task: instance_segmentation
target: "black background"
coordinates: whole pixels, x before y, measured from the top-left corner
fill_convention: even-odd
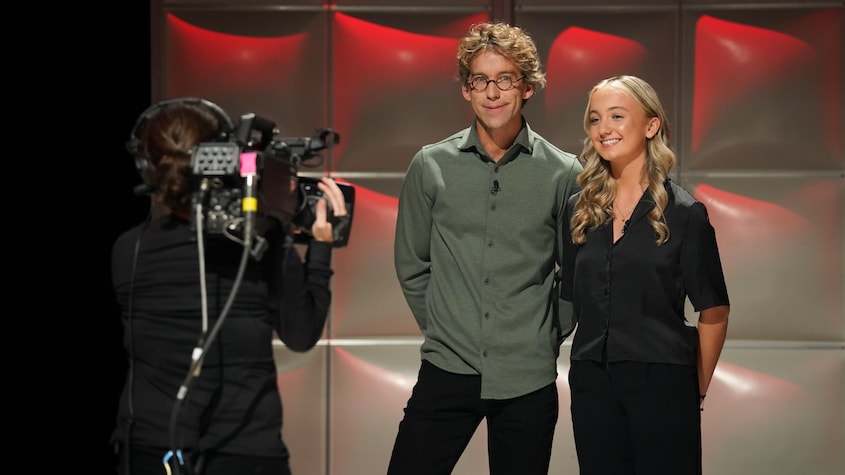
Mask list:
[[[32,81],[32,117],[22,137],[7,137],[8,152],[26,147],[35,163],[20,170],[7,170],[6,179],[35,181],[31,185],[24,183],[11,188],[37,191],[34,219],[37,223],[36,270],[29,290],[38,304],[40,364],[38,410],[41,444],[35,455],[41,473],[113,474],[114,456],[108,443],[126,365],[120,316],[110,285],[110,246],[120,232],[145,218],[148,207],[147,198],[133,196],[132,187],[141,182],[124,145],[138,116],[151,104],[150,51],[150,8],[146,0],[115,3],[113,9],[79,2],[65,2],[19,17],[32,26],[49,11],[58,15],[51,21],[53,41],[34,41],[39,33],[30,28],[19,35],[21,41],[41,44],[36,48],[20,48],[33,54],[24,63],[37,66],[21,73],[36,72],[36,77],[22,75]],[[11,248],[9,261],[29,257],[30,245],[21,252]],[[27,455],[15,463],[27,466]],[[8,381],[6,388],[23,387]],[[23,347],[11,337],[8,344]]]

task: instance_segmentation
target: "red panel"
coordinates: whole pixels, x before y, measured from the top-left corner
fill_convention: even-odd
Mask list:
[[[338,12],[334,17],[333,59],[334,121],[336,129],[347,136],[357,138],[357,142],[343,142],[337,147],[335,156],[345,161],[354,159],[344,155],[353,145],[360,147],[352,153],[366,166],[379,165],[378,161],[387,162],[386,170],[404,169],[412,154],[420,145],[420,132],[430,130],[432,140],[447,133],[436,129],[442,124],[432,124],[430,117],[453,107],[470,112],[459,93],[459,85],[452,80],[456,75],[456,60],[457,38],[413,33],[372,23]],[[465,17],[462,21],[467,29],[472,22],[487,18],[484,14]],[[468,125],[470,117],[458,114],[454,129]],[[343,163],[348,168],[363,167],[360,163]],[[450,119],[456,115],[442,114]],[[401,164],[397,166],[397,156]]]
[[[812,228],[806,218],[793,211],[771,203],[728,192],[706,184],[699,184],[694,190],[695,197],[707,206],[711,221],[717,233],[722,261],[726,274],[753,267],[788,249],[801,238],[805,237]]]
[[[593,85],[603,78],[621,74],[641,75],[646,56],[646,49],[638,42],[622,37],[571,26],[559,34],[552,43],[547,60],[547,80],[550,86],[545,92],[547,113],[559,109],[574,101],[585,105],[587,100],[586,96]]]
[[[174,97],[196,94],[197,89],[216,90],[230,94],[236,91],[263,91],[294,86],[292,79],[295,75],[290,74],[291,66],[299,63],[306,35],[302,33],[280,38],[259,38],[219,33],[198,28],[178,18],[172,14],[167,15],[169,30],[169,52],[167,68],[168,73],[167,96]]]
[[[326,68],[314,70],[315,58],[325,49],[325,42],[313,32],[261,37],[221,33],[201,28],[187,22],[172,14],[167,15],[167,34],[166,63],[163,94],[167,97],[192,96],[204,97],[220,105],[236,120],[244,113],[254,113],[275,122],[283,136],[310,135],[317,127],[325,127]],[[246,23],[246,18],[233,18],[233,23]],[[294,73],[309,70],[308,74]]]
[[[816,51],[805,41],[783,33],[722,20],[703,15],[697,22],[696,35],[693,112],[691,147],[694,154],[707,141],[715,124],[735,113],[735,106],[741,98],[745,103],[777,85],[791,82],[800,77],[820,60]]]
[[[843,133],[842,102],[843,80],[841,75],[843,56],[843,15],[833,11],[818,11],[797,18],[792,25],[787,28],[787,32],[804,39],[817,51],[820,61],[818,86],[824,99],[823,109],[824,113],[823,123],[819,124],[824,130],[824,134],[831,151],[840,156],[843,152]]]
[[[817,314],[816,321],[832,329],[841,325],[843,299],[842,290],[842,231],[843,219],[841,215],[842,183],[835,179],[807,183],[804,187],[790,191],[777,200],[785,204],[776,204],[732,193],[701,183],[692,190],[696,198],[706,205],[718,239],[722,263],[731,288],[743,290],[732,295],[740,314],[757,319],[774,317],[778,320],[777,326],[755,329],[755,337],[786,332],[790,329],[793,336],[798,337],[803,333],[810,335],[819,328],[808,328],[805,312]],[[747,320],[737,323],[743,327],[748,325]]]

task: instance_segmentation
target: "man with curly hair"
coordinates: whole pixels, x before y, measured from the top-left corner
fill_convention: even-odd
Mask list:
[[[408,304],[423,335],[420,370],[398,430],[387,473],[391,475],[450,475],[482,420],[486,419],[490,474],[546,475],[549,467],[554,433],[558,418],[557,363],[561,342],[571,331],[571,306],[558,306],[555,283],[556,268],[562,261],[555,244],[560,237],[566,200],[577,190],[576,177],[582,169],[575,155],[560,150],[530,128],[522,114],[523,106],[546,82],[534,40],[521,28],[502,23],[475,24],[459,43],[457,58],[462,95],[476,115],[472,125],[434,144],[425,145],[413,156],[400,192],[395,240],[395,270]]]

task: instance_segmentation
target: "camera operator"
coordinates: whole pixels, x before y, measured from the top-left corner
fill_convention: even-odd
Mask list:
[[[313,348],[321,337],[331,300],[330,286],[333,232],[326,213],[343,216],[347,213],[342,193],[333,179],[324,177],[317,183],[325,198],[319,200],[303,260],[295,245],[291,230],[277,220],[263,232],[268,247],[261,259],[251,259],[241,268],[243,245],[220,236],[198,239],[191,228],[192,196],[190,163],[192,150],[198,143],[215,140],[226,126],[209,101],[171,101],[152,109],[136,134],[145,182],[154,195],[151,218],[119,235],[112,249],[112,278],[124,325],[124,343],[130,362],[112,437],[118,456],[118,475],[186,474],[195,475],[229,475],[235,473],[290,475],[289,452],[281,436],[282,410],[272,343],[274,332],[293,351],[303,352]],[[214,338],[210,338],[200,365],[194,369],[191,357],[223,312],[226,317]],[[182,401],[185,376],[193,373],[193,383]],[[225,304],[234,287],[238,290],[229,308]]]

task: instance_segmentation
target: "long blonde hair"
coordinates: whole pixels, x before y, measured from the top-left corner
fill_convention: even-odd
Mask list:
[[[614,88],[628,94],[643,110],[647,118],[659,118],[660,128],[653,138],[647,140],[646,160],[643,171],[643,178],[648,182],[646,191],[656,205],[648,212],[649,223],[656,233],[658,246],[669,240],[669,230],[663,218],[663,212],[668,202],[668,196],[664,183],[675,163],[675,155],[670,146],[670,132],[669,125],[665,112],[656,92],[650,84],[638,77],[627,75],[609,77],[597,83],[590,91],[583,121],[583,126],[588,135],[584,140],[584,147],[580,158],[585,167],[578,177],[578,183],[583,190],[575,203],[571,224],[572,241],[580,245],[586,242],[586,232],[597,228],[612,218],[612,209],[616,191],[615,181],[610,174],[610,163],[602,158],[595,149],[589,137],[591,101],[594,93],[601,88]]]

